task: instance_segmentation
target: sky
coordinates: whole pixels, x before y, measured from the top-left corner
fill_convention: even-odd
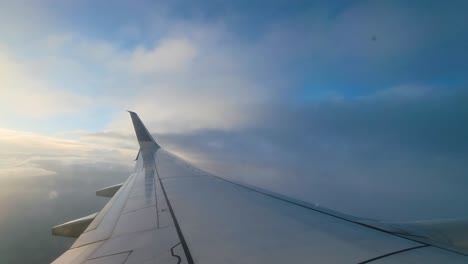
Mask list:
[[[223,177],[255,185],[353,215],[391,221],[468,217],[467,199],[468,168],[468,22],[466,1],[331,1],[176,1],[0,0],[0,178],[0,224],[0,263],[48,263],[69,247],[74,240],[50,236],[50,227],[100,210],[107,200],[94,196],[94,190],[123,181],[132,170],[138,147],[127,109],[138,113],[160,145],[207,170]]]

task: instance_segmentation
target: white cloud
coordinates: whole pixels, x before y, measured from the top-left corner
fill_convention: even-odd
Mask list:
[[[41,135],[33,133],[12,130],[0,129],[0,177],[15,177],[51,175],[57,173],[40,167],[40,162],[47,161],[52,161],[66,164],[95,163],[113,163],[123,165],[132,165],[132,162],[137,152],[136,140],[129,138],[125,141],[126,135],[99,133],[92,134],[88,132],[69,132],[79,136],[75,139],[64,139],[57,136],[54,137]],[[63,132],[61,135],[68,134]]]
[[[2,19],[3,23],[0,23],[0,32],[2,32],[2,42],[6,42],[15,43],[19,45],[29,44],[31,43],[25,43],[35,37],[40,36],[46,33],[48,28],[52,27],[57,24],[56,17],[50,16],[50,9],[48,9],[43,0],[42,2],[26,0],[27,1],[20,0],[22,1],[0,1],[0,16]]]
[[[3,110],[9,109],[9,113],[29,117],[46,119],[51,117],[90,113],[103,106],[116,117],[109,128],[127,127],[124,131],[128,131],[128,117],[120,112],[125,109],[132,109],[145,116],[145,121],[158,132],[180,132],[201,128],[232,128],[250,122],[255,111],[254,105],[266,102],[276,95],[274,91],[278,85],[274,74],[268,76],[269,83],[261,83],[253,68],[260,69],[258,59],[250,57],[259,47],[254,46],[250,51],[249,47],[239,48],[237,44],[229,42],[229,34],[225,28],[213,24],[184,24],[176,23],[167,28],[162,36],[146,36],[149,41],[136,43],[134,47],[125,42],[93,38],[77,32],[52,32],[38,42],[35,53],[26,60],[14,55],[18,52],[14,47],[5,48],[3,54],[7,55],[1,61],[8,70],[0,79],[5,95],[1,100]]]
[[[90,105],[91,100],[85,96],[70,92],[62,88],[53,88],[46,80],[34,75],[27,66],[21,62],[10,57],[0,48],[0,115],[7,116],[13,113],[19,114],[30,117],[41,118],[77,112]]]
[[[82,79],[99,78],[99,83],[95,88],[104,93],[104,97],[94,99],[120,110],[113,120],[108,128],[128,132],[132,129],[129,125],[128,116],[120,111],[126,109],[137,111],[144,117],[147,124],[157,132],[181,132],[201,128],[218,128],[229,129],[250,122],[255,114],[255,105],[270,101],[276,94],[271,91],[277,89],[274,76],[270,77],[272,84],[262,85],[253,74],[252,66],[247,63],[249,56],[220,41],[225,33],[217,27],[202,30],[195,27],[184,31],[178,30],[174,37],[164,37],[148,50],[140,45],[130,50],[119,48],[118,44],[74,35],[72,40],[59,55],[66,58],[71,52],[79,55],[76,59],[93,62],[93,67],[100,66],[100,75]],[[50,37],[57,40],[68,39],[70,34],[64,32],[63,37]]]
[[[182,133],[200,128],[227,129],[239,128],[254,120],[257,113],[256,106],[272,99],[275,94],[272,90],[277,89],[274,75],[269,76],[271,83],[260,83],[254,71],[261,63],[250,55],[256,52],[257,47],[243,49],[228,41],[224,29],[215,25],[187,25],[183,27],[176,26],[166,34],[147,45],[138,43],[133,47],[117,42],[94,38],[75,32],[53,32],[38,41],[32,56],[22,56],[15,47],[7,46],[0,50],[0,117],[8,118],[25,117],[46,120],[52,117],[89,113],[104,105],[110,109],[115,118],[108,126],[109,132],[92,133],[84,131],[70,131],[48,136],[12,130],[0,129],[0,156],[5,162],[0,162],[0,177],[40,176],[56,173],[41,167],[40,161],[49,160],[68,163],[111,162],[130,165],[137,152],[132,126],[128,114],[121,110],[128,109],[137,111],[152,132]],[[116,131],[123,132],[125,136],[114,134]]]
[[[148,50],[141,46],[137,47],[133,52],[130,61],[131,68],[135,73],[140,74],[176,73],[188,68],[196,56],[197,54],[197,49],[188,39],[180,38],[170,38],[161,40],[159,44],[152,49]]]
[[[42,168],[37,167],[36,165],[29,164],[25,164],[21,167],[14,167],[0,168],[0,177],[3,178],[11,178],[28,177],[47,176],[56,174],[56,172],[52,171]]]
[[[48,199],[51,200],[55,199],[59,197],[59,193],[55,190],[53,190],[49,192],[48,195]]]
[[[417,85],[413,85],[405,84],[407,85],[402,85],[391,87],[390,88],[379,91],[375,94],[375,96],[382,97],[419,97],[429,94],[427,93],[433,92],[433,88],[432,87]]]
[[[76,35],[72,33],[63,33],[61,34],[52,34],[46,37],[45,39],[45,43],[48,49],[54,50],[63,48],[71,44],[75,39],[76,41]]]

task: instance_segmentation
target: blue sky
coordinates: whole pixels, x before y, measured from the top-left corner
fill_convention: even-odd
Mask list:
[[[2,14],[9,22],[2,25],[2,54],[7,57],[5,64],[14,62],[20,65],[19,75],[48,88],[45,93],[65,92],[80,102],[64,107],[49,97],[47,104],[58,106],[40,117],[47,126],[24,126],[19,118],[36,123],[38,112],[33,118],[26,113],[16,116],[9,105],[11,117],[4,117],[7,128],[34,130],[38,132],[53,132],[72,129],[103,130],[117,118],[118,112],[128,107],[138,110],[138,97],[156,96],[159,92],[173,95],[164,99],[176,108],[193,98],[189,93],[214,95],[211,100],[227,100],[233,106],[229,111],[239,112],[246,104],[252,107],[279,102],[292,105],[306,103],[310,100],[352,99],[403,86],[434,90],[462,89],[465,84],[468,67],[466,46],[468,41],[465,31],[466,19],[464,15],[466,3],[457,0],[448,5],[433,1],[293,1],[271,1],[267,5],[260,1],[241,1],[237,2],[205,1],[201,3],[154,1],[99,1],[44,1],[39,4],[31,1],[2,2]],[[213,116],[206,113],[190,120],[184,118],[181,122],[202,122],[194,127],[216,126],[216,122],[226,117],[219,114]],[[184,113],[175,113],[165,105],[157,111],[167,112],[160,122],[175,123]],[[217,104],[204,103],[207,112],[216,112]],[[41,107],[28,105],[24,112],[36,112]],[[198,107],[194,102],[186,108],[190,112]],[[175,130],[184,125],[172,124],[168,129]],[[23,101],[20,95],[8,101]],[[82,122],[66,122],[70,118],[76,118]],[[91,114],[95,121],[86,121]],[[28,92],[38,90],[30,87]]]
[[[219,175],[263,187],[351,214],[387,220],[406,220],[467,217],[468,125],[468,22],[466,1],[298,1],[63,1],[0,1],[0,180],[8,187],[0,198],[0,207],[10,207],[9,198],[20,196],[24,179],[35,183],[34,199],[18,202],[19,208],[30,208],[35,200],[50,211],[64,209],[78,197],[74,185],[94,191],[96,182],[113,184],[131,170],[137,149],[132,127],[126,109],[137,111],[161,145]],[[46,218],[39,230],[56,256],[64,249],[48,238],[48,227],[67,219],[81,216],[65,210],[64,214]],[[0,224],[0,228],[25,232],[11,223],[26,216],[19,211]],[[100,208],[91,200],[85,200],[77,212],[81,213]],[[80,179],[80,172],[88,176]],[[44,255],[44,262],[52,260]]]

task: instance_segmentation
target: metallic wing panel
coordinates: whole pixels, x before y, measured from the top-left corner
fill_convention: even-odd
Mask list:
[[[275,263],[300,262],[304,261],[320,263],[358,263],[375,257],[404,249],[420,246],[421,244],[315,211],[239,186],[201,172],[180,160],[160,149],[157,153],[157,170],[195,263]]]

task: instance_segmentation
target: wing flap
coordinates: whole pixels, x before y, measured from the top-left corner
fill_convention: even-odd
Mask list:
[[[60,225],[58,225],[52,228],[52,234],[57,236],[72,237],[79,237],[85,230],[94,219],[98,213],[95,213],[81,218],[70,221]]]
[[[118,192],[119,195],[115,195],[108,203],[104,208],[96,217],[81,236],[78,238],[72,246],[72,248],[78,247],[98,241],[106,240],[111,237],[114,227],[118,220],[121,212],[125,204],[135,177],[135,173],[129,177],[126,183]]]
[[[118,190],[120,189],[123,184],[124,183],[120,183],[120,184],[113,185],[105,188],[99,189],[101,190],[96,191],[96,195],[98,196],[105,197],[113,197]]]

